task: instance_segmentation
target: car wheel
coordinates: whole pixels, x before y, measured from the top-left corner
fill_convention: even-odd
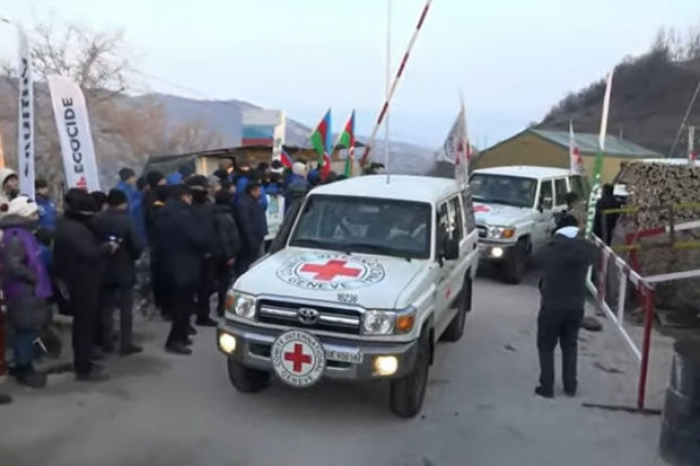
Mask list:
[[[512,250],[505,262],[502,264],[501,269],[502,276],[505,282],[511,284],[519,284],[522,280],[525,274],[527,265],[527,247],[524,241],[520,241]]]
[[[256,393],[268,386],[271,375],[270,373],[249,368],[246,367],[234,360],[228,358],[228,372],[229,378],[233,386],[241,393]]]
[[[392,412],[401,417],[406,418],[411,418],[416,416],[420,412],[424,399],[429,375],[430,353],[430,345],[428,332],[424,330],[420,338],[418,352],[416,356],[415,364],[412,372],[404,377],[397,379],[391,381],[390,394],[390,408]]]
[[[457,312],[442,336],[442,340],[448,342],[458,342],[463,336],[466,318],[467,313],[471,310],[471,306],[472,286],[471,279],[465,278],[463,286],[457,304]]]

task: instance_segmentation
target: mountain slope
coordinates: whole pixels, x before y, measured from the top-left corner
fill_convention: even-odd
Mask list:
[[[199,121],[218,133],[224,146],[236,146],[241,144],[242,120],[242,114],[244,110],[261,108],[248,102],[237,100],[216,101],[191,99],[167,94],[149,94],[141,96],[132,97],[128,99],[137,104],[147,99],[151,99],[165,108],[171,124]],[[390,168],[393,173],[426,174],[432,170],[434,165],[433,151],[409,143],[390,141]],[[311,131],[310,127],[287,117],[286,132],[286,144],[293,145],[308,145],[307,139]],[[383,161],[383,140],[378,140],[376,145],[378,152],[374,154],[379,161]],[[366,138],[358,135],[358,141],[365,142]]]
[[[657,50],[619,65],[615,71],[612,91],[608,132],[664,154],[669,152],[696,87],[700,81],[700,59],[683,62],[672,61],[664,50]],[[537,127],[549,129],[568,130],[569,120],[573,120],[575,131],[595,133],[599,131],[605,83],[601,80],[578,92],[567,97],[555,106]],[[687,133],[684,132],[675,151],[675,156],[684,157],[687,145]],[[700,102],[697,102],[691,114],[689,124],[700,125]]]

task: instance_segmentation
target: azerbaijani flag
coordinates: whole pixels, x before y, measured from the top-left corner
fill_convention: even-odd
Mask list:
[[[344,175],[351,178],[353,169],[356,143],[355,138],[355,112],[354,109],[339,138],[339,145],[340,145],[348,150],[344,171]]]
[[[285,168],[292,168],[293,163],[292,159],[283,147],[281,150],[280,157],[280,161]]]
[[[319,123],[316,129],[312,134],[310,138],[313,147],[318,154],[319,158],[318,164],[322,179],[326,180],[331,170],[331,161],[330,156],[332,140],[331,129],[331,109],[329,108],[322,120]]]

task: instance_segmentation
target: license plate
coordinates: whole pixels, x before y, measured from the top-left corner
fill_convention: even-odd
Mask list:
[[[326,359],[329,360],[358,364],[362,363],[363,359],[363,354],[358,351],[354,352],[348,351],[326,350]]]

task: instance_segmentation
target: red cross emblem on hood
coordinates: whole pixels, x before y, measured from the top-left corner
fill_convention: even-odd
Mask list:
[[[346,267],[347,261],[334,259],[326,262],[326,264],[306,264],[301,267],[300,271],[303,272],[315,274],[313,278],[314,280],[325,281],[331,281],[339,276],[352,277],[358,277],[362,271],[361,269]]]

